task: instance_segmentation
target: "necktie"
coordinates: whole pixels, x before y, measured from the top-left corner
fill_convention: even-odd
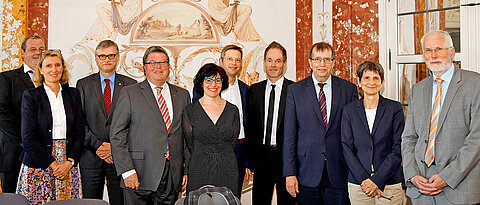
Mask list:
[[[30,79],[34,78],[33,77],[33,71],[32,70],[28,70],[26,73],[29,75]]]
[[[267,122],[265,138],[265,145],[269,146],[271,144],[271,140],[272,126],[274,108],[275,92],[275,86],[277,85],[271,84],[272,87],[270,92],[268,109]]]
[[[104,103],[106,111],[107,117],[109,114],[109,113],[111,105],[111,88],[109,82],[111,81],[108,79],[103,80],[105,81],[106,85],[104,89],[103,95]]]
[[[327,114],[326,99],[325,94],[323,90],[323,86],[324,87],[326,83],[318,83],[319,87],[320,85],[319,98],[319,103],[321,111],[323,118],[323,120],[325,124],[326,127],[327,125]]]
[[[167,132],[169,132],[172,122],[170,117],[169,115],[168,108],[166,102],[166,101],[161,93],[161,92],[163,88],[161,87],[156,87],[157,93],[158,98],[157,101],[160,106],[160,110],[166,126],[167,130]],[[167,143],[167,145],[166,157],[169,161],[169,147]]]
[[[438,124],[438,120],[441,106],[441,83],[444,81],[440,78],[436,78],[435,81],[437,85],[437,91],[435,96],[434,103],[432,109],[432,113],[430,123],[430,128],[428,138],[428,144],[425,153],[425,162],[428,168],[434,161],[434,150],[436,134]]]

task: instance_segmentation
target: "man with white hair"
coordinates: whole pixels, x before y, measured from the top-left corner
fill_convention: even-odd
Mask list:
[[[433,74],[413,86],[404,131],[402,137],[402,154],[405,180],[407,185],[407,194],[412,200],[413,204],[473,204],[480,203],[480,167],[478,163],[480,156],[480,74],[458,68],[453,63],[455,52],[450,34],[443,31],[431,31],[422,38],[423,53],[427,67]]]

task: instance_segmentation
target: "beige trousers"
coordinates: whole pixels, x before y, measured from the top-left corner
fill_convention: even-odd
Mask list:
[[[352,205],[403,205],[404,200],[405,196],[405,192],[402,188],[401,183],[390,185],[386,185],[384,190],[381,195],[384,196],[391,199],[391,200],[381,197],[379,200],[378,197],[370,197],[365,194],[362,190],[360,185],[357,185],[349,182],[348,185],[349,198]]]

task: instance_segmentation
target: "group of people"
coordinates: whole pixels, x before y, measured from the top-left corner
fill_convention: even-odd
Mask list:
[[[193,100],[187,90],[169,83],[170,61],[167,51],[159,46],[149,46],[143,57],[145,80],[139,83],[128,77],[115,72],[120,55],[117,44],[110,40],[100,41],[94,53],[99,72],[78,80],[76,89],[68,86],[68,72],[61,51],[47,50],[43,38],[35,35],[26,37],[22,44],[23,67],[0,74],[0,179],[3,192],[14,192],[26,196],[30,204],[41,204],[57,200],[79,198],[102,198],[105,179],[111,204],[174,204],[185,188],[188,193],[207,185],[228,187],[236,197],[240,199],[243,183],[253,177],[252,204],[271,204],[274,189],[277,196],[277,204],[403,204],[405,195],[402,184],[406,185],[406,193],[414,204],[480,204],[480,167],[478,163],[480,156],[480,75],[457,67],[452,63],[455,53],[451,37],[445,31],[433,31],[426,34],[421,41],[427,67],[433,74],[412,87],[406,122],[401,103],[383,97],[380,92],[385,82],[385,72],[379,63],[368,60],[357,67],[357,85],[332,75],[335,64],[335,51],[330,44],[323,42],[312,44],[309,55],[310,76],[296,83],[284,77],[287,63],[287,52],[282,45],[274,41],[265,50],[263,63],[266,79],[250,86],[236,78],[242,67],[242,49],[235,45],[224,46],[218,64],[209,63],[202,66],[194,77]],[[359,99],[358,88],[362,91]]]

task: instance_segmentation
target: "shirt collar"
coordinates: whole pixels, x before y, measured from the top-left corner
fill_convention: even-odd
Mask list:
[[[32,71],[33,74],[33,69],[28,66],[28,65],[24,63],[23,65],[24,69],[24,72],[27,73],[29,72],[27,71]]]
[[[44,82],[43,84],[44,88],[47,93],[47,91],[50,92],[54,92],[49,88],[51,87],[48,87]],[[59,92],[60,94],[62,90],[62,85],[59,83],[60,87]]]
[[[452,66],[443,74],[442,75],[441,77],[437,77],[434,73],[433,76],[433,84],[436,85],[435,79],[437,78],[441,78],[445,83],[449,83],[451,80],[453,76],[454,72],[454,66],[452,62]]]
[[[328,79],[324,82],[326,85],[327,86],[331,85],[331,76],[333,75],[330,75]],[[316,86],[321,82],[317,81],[317,80],[313,75],[312,73],[312,77],[314,85],[315,86]]]
[[[270,87],[272,84],[277,85],[275,86],[281,88],[283,84],[284,78],[284,76],[281,77],[281,78],[274,83],[272,83],[268,78],[267,81],[267,87]]]
[[[156,88],[159,86],[157,86],[151,82],[147,79],[146,79],[150,86],[153,91],[156,91]],[[165,82],[162,87],[162,90],[169,89],[168,84],[169,83]]]
[[[101,81],[102,83],[105,79],[109,79],[110,81],[110,82],[114,83],[115,81],[115,77],[116,73],[114,72],[111,76],[107,78],[101,74],[99,71]]]

